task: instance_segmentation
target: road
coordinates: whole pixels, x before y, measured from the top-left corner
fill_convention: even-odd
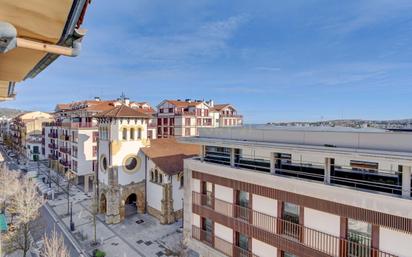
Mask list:
[[[73,242],[66,235],[63,231],[63,229],[68,230],[65,228],[61,228],[65,225],[59,223],[61,222],[55,220],[47,209],[44,205],[40,210],[40,214],[38,219],[38,223],[42,226],[44,230],[43,233],[37,233],[33,234],[35,242],[39,242],[42,238],[45,233],[49,237],[54,229],[55,229],[58,234],[63,236],[65,244],[70,253],[70,257],[80,257],[80,255],[73,244]],[[17,163],[17,158],[12,158],[7,155],[3,146],[0,146],[0,152],[4,158],[4,162],[9,170],[15,171],[19,171],[19,166]],[[42,169],[45,167],[41,167]],[[35,255],[32,256],[35,257]]]

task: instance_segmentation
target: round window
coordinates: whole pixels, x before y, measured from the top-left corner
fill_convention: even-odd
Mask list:
[[[108,168],[107,159],[106,157],[102,155],[101,158],[101,163],[102,171],[104,171],[104,173],[107,169]]]
[[[141,161],[137,156],[127,156],[124,160],[123,165],[124,163],[125,170],[131,172],[137,171],[140,167]]]

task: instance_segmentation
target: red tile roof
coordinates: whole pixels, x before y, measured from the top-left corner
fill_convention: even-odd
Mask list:
[[[155,139],[150,141],[150,146],[148,147],[142,148],[142,150],[155,164],[158,167],[165,173],[168,175],[175,175],[183,171],[183,160],[200,154],[200,145],[195,145],[178,143],[175,138],[166,138],[164,139]]]
[[[97,117],[101,117],[122,118],[150,118],[150,115],[146,113],[143,109],[132,108],[122,104],[122,105],[113,108],[113,107],[109,110],[103,112],[97,115]]]

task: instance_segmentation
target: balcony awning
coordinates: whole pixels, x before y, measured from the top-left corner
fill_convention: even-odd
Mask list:
[[[74,41],[76,36],[75,29],[78,29],[82,21],[84,13],[90,0],[61,0],[57,1],[39,0],[0,0],[0,21],[11,24],[17,30],[17,37],[32,42],[53,45],[72,47]],[[14,82],[19,82],[24,80],[29,77],[32,78],[53,62],[59,55],[53,54],[43,51],[26,48],[17,47],[4,53],[0,53],[0,100],[7,100],[14,97]],[[13,92],[9,92],[9,84],[13,84]]]
[[[4,232],[8,230],[8,227],[5,215],[4,214],[0,214],[0,232]]]

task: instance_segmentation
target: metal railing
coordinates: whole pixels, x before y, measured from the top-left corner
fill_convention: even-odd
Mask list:
[[[283,219],[259,212],[252,209],[224,201],[213,197],[213,207],[203,204],[206,195],[196,192],[192,192],[192,204],[211,209],[218,213],[241,221],[249,224],[249,225],[286,238],[290,240],[335,257],[345,256],[350,257],[373,257],[377,256],[382,257],[396,257],[396,255],[390,254],[371,247],[371,244],[364,240],[357,241],[352,238],[342,238],[309,228],[297,223],[288,221]],[[371,254],[369,255],[355,255],[357,254]]]
[[[194,226],[192,226],[192,238],[207,244],[208,245],[227,256],[234,257],[259,257],[250,251],[239,247],[223,239],[216,236],[211,232],[206,231],[198,227]]]
[[[402,195],[401,173],[394,170],[389,170],[379,169],[373,172],[356,170],[351,167],[345,167],[334,165],[330,175],[330,184],[339,186],[343,186],[365,191],[383,193],[390,195]],[[206,150],[204,158],[204,161],[240,169],[255,170],[270,173],[271,171],[270,161],[267,157],[259,156],[250,156],[242,154],[234,154],[234,159],[232,164],[230,153],[216,151]],[[325,178],[325,163],[303,162],[300,160],[291,160],[287,163],[282,163],[281,167],[275,167],[272,172],[278,175],[285,176],[314,181],[324,182]],[[411,197],[412,195],[412,187],[409,189]]]

